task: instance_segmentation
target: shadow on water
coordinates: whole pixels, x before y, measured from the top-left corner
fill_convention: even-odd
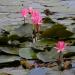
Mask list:
[[[20,61],[18,60],[14,60],[16,61],[4,63],[0,63],[0,69],[7,67],[7,68],[12,67],[16,67],[20,66]]]

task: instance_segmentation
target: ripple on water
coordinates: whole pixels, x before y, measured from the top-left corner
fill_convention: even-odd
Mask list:
[[[57,18],[66,17],[64,16],[69,17],[75,16],[75,8],[74,10],[75,5],[75,1],[73,0],[33,0],[35,1],[31,0],[15,0],[17,1],[13,0],[6,0],[8,1],[4,0],[0,0],[0,5],[4,5],[5,6],[0,6],[0,13],[1,11],[0,16],[1,14],[0,19],[0,24],[1,26],[7,24],[12,24],[10,25],[21,23],[23,23],[22,19],[24,18],[20,19],[20,17],[22,17],[20,13],[13,13],[16,12],[20,12],[22,7],[22,3],[24,6],[24,7],[28,7],[27,8],[31,6],[31,7],[36,8],[41,12],[43,12],[43,10],[47,8],[50,9],[51,12],[57,12],[55,14],[51,15],[58,23],[59,21],[61,23],[61,21],[62,20],[58,21]],[[63,24],[68,24],[72,23],[72,20],[66,20],[62,21]],[[4,12],[6,13],[1,13]],[[8,20],[9,17],[9,22]],[[43,14],[42,16],[44,16]],[[4,17],[5,17],[6,17],[5,19]],[[4,19],[3,21],[3,17]]]

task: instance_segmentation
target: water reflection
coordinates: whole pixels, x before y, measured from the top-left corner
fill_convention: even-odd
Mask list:
[[[36,8],[42,12],[43,12],[43,10],[47,8],[50,9],[51,12],[57,12],[53,15],[51,16],[57,20],[56,18],[60,16],[60,17],[64,16],[63,17],[65,16],[68,17],[66,16],[70,17],[68,16],[72,17],[70,16],[74,17],[75,13],[74,6],[75,8],[75,1],[73,0],[45,0],[47,1],[43,0],[37,0],[39,1],[35,0],[34,1],[32,0],[31,1],[29,0],[25,1],[27,0],[16,0],[18,1],[12,0],[14,1],[8,0],[9,1],[0,0],[0,10],[1,8],[0,13],[2,16],[0,16],[0,25],[10,24],[14,25],[12,24],[17,24],[21,22],[22,24],[21,20],[22,22],[22,20],[18,18],[23,16],[17,14],[21,13],[20,12],[21,8],[24,7],[30,7],[30,6],[34,8]],[[16,23],[12,23],[12,22],[11,20],[9,24],[8,21],[7,17],[10,19],[15,18],[13,19],[17,22]],[[70,20],[65,23],[63,22],[61,22],[65,24],[67,23],[68,24],[68,22],[71,22],[69,24],[73,22],[71,21],[73,20]],[[7,21],[1,22],[3,21],[2,18],[3,20],[5,16],[6,20]],[[7,16],[9,15],[12,17]],[[22,6],[23,3],[24,6]],[[19,13],[15,13],[18,12],[19,12]],[[16,21],[15,19],[16,16]],[[61,23],[60,21],[57,22],[60,22]]]

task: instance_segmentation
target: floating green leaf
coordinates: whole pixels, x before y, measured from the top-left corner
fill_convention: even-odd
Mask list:
[[[32,59],[36,58],[36,55],[31,48],[21,48],[19,51],[19,55],[24,58],[28,59]]]

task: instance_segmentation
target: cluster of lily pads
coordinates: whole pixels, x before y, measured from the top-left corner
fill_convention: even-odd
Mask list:
[[[45,10],[45,12],[47,15],[45,18],[43,18],[43,24],[45,24],[46,27],[45,28],[43,28],[43,25],[41,25],[41,31],[39,33],[40,34],[39,39],[34,43],[32,41],[33,38],[32,38],[32,32],[34,31],[32,30],[33,28],[31,24],[28,23],[25,23],[22,25],[20,27],[16,28],[15,29],[9,32],[10,33],[5,35],[5,34],[3,34],[0,36],[0,63],[1,65],[4,65],[5,63],[10,63],[11,62],[15,63],[14,65],[18,62],[16,62],[16,63],[14,61],[20,61],[21,60],[21,58],[26,58],[26,59],[34,59],[35,60],[35,59],[41,59],[42,61],[44,61],[44,62],[50,62],[50,61],[53,61],[56,60],[57,57],[58,57],[58,54],[54,48],[55,44],[59,39],[62,39],[65,40],[66,42],[71,40],[68,40],[70,36],[70,37],[75,34],[74,33],[67,30],[67,28],[64,25],[62,25],[53,21],[51,18],[48,17],[48,15],[50,14],[48,10]],[[70,57],[70,55],[72,56],[72,52],[73,52],[73,56],[75,53],[74,52],[75,52],[74,50],[74,46],[72,48],[68,48],[69,49],[68,52],[65,53],[63,53],[63,55],[64,57]],[[44,51],[44,47],[47,45],[49,46],[49,51],[47,52]],[[0,66],[0,67],[3,67],[3,66]],[[47,27],[50,26],[49,28]],[[48,24],[48,26],[46,26]],[[51,24],[52,26],[50,26]],[[68,53],[70,53],[68,54]],[[47,11],[47,12],[46,11]],[[48,13],[49,13],[49,14]],[[75,39],[74,39],[75,40]]]

